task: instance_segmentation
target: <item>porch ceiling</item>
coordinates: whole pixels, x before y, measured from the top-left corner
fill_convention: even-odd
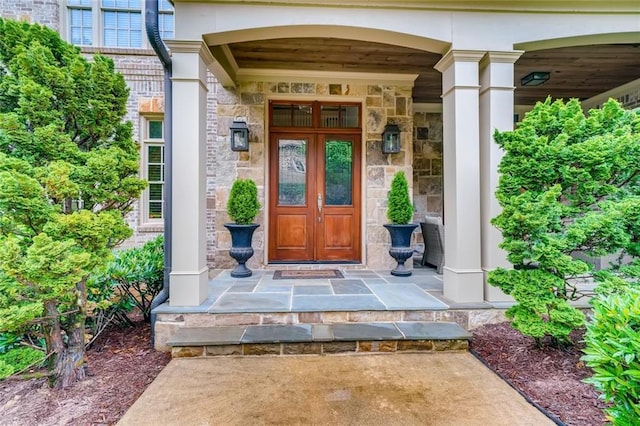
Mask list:
[[[413,93],[414,103],[441,103],[441,74],[432,67],[442,58],[440,54],[386,44],[331,38],[284,38],[279,39],[240,42],[228,45],[229,51],[240,69],[314,70],[326,71],[390,73],[409,73],[418,74]],[[515,65],[514,79],[516,87],[515,103],[519,105],[532,104],[550,95],[554,97],[586,99],[634,80],[640,78],[640,44],[607,44],[550,49],[525,52]],[[551,73],[551,79],[540,87],[522,87],[519,80],[532,71],[545,71]]]

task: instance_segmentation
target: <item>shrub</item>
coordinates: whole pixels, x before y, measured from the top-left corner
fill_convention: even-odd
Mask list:
[[[543,103],[538,103],[515,131],[496,132],[495,140],[505,153],[499,166],[500,178],[496,196],[503,211],[491,221],[502,233],[503,241],[501,245],[515,269],[510,270],[499,268],[489,274],[489,282],[515,298],[517,304],[507,311],[514,327],[542,342],[549,335],[554,343],[569,343],[568,334],[584,323],[584,315],[568,303],[588,295],[576,286],[577,276],[582,280],[591,276],[599,283],[607,274],[594,274],[590,265],[571,256],[579,252],[596,257],[618,252],[636,257],[640,252],[640,115],[640,111],[627,111],[611,99],[600,108],[585,115],[577,99],[568,102],[547,100]],[[614,267],[619,277],[625,274],[618,266]]]
[[[586,347],[582,359],[593,371],[593,376],[584,381],[593,385],[601,394],[601,398],[613,405],[605,410],[613,425],[636,425],[640,415],[640,289],[630,289],[624,293],[615,293],[593,299],[593,319],[588,323],[585,337]]]
[[[141,246],[115,252],[113,260],[104,268],[91,275],[90,282],[93,290],[92,300],[96,303],[96,307],[111,316],[118,317],[119,313],[128,312],[137,307],[143,315],[145,321],[150,322],[152,299],[162,290],[164,261],[163,236],[159,236]]]
[[[237,179],[233,184],[230,193],[229,199],[227,205],[227,211],[231,219],[237,224],[245,225],[253,222],[261,206],[258,199],[257,187],[254,181],[250,179]]]
[[[29,347],[19,347],[10,350],[3,354],[0,354],[0,379],[8,377],[30,366],[41,364],[45,358],[44,351]]]
[[[406,224],[410,223],[413,217],[413,206],[409,195],[408,184],[403,170],[395,173],[388,196],[388,204],[387,217],[392,224]]]

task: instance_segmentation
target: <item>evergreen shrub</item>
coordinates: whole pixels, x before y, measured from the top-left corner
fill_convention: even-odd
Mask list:
[[[569,344],[569,332],[584,324],[584,314],[569,303],[592,294],[576,284],[593,278],[596,282],[623,283],[634,273],[632,269],[622,267],[624,255],[635,259],[640,253],[640,111],[625,110],[614,100],[607,101],[600,109],[594,109],[585,114],[579,102],[547,99],[534,107],[514,131],[495,132],[495,140],[504,152],[499,168],[500,178],[496,196],[503,211],[491,221],[502,233],[503,241],[500,245],[507,253],[507,259],[514,265],[513,269],[499,268],[489,273],[489,282],[514,298],[517,303],[507,311],[507,316],[513,319],[512,325],[525,334],[532,336],[541,344],[549,340],[555,344]],[[619,261],[609,267],[609,271],[594,271],[591,265],[579,259],[576,254],[598,257],[619,252]]]
[[[409,193],[407,180],[403,171],[400,171],[395,173],[388,196],[388,204],[387,217],[392,224],[408,224],[412,221],[413,215],[413,205],[410,198]]]
[[[258,198],[257,186],[254,181],[250,179],[238,179],[234,181],[231,189],[227,206],[227,212],[230,217],[236,224],[243,225],[252,224],[261,207]]]

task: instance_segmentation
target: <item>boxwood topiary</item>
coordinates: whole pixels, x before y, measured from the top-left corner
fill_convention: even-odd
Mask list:
[[[250,179],[237,179],[232,186],[227,206],[227,212],[232,220],[237,224],[243,225],[252,224],[260,208],[260,204],[258,199],[256,183]]]
[[[395,173],[388,196],[388,204],[387,217],[392,224],[406,224],[410,223],[413,217],[413,206],[410,199],[407,180],[403,171],[400,171]]]

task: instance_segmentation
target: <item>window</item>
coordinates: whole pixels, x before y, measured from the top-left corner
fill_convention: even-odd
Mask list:
[[[142,25],[141,0],[102,0],[103,32],[103,38],[104,46],[113,47],[132,47],[137,48],[142,47]]]
[[[160,0],[159,7],[159,18],[158,16],[160,34],[162,39],[174,39],[174,21],[173,8],[168,0]]]
[[[75,45],[84,45],[89,46],[93,44],[93,23],[91,4],[91,0],[69,0],[68,4],[69,10],[70,42]]]
[[[67,38],[72,44],[82,46],[98,46],[128,48],[150,48],[144,32],[143,24],[144,2],[139,0],[67,0]],[[175,35],[174,10],[169,0],[159,0],[158,7],[159,14],[158,18],[160,35],[164,39],[172,39]]]
[[[142,156],[143,162],[142,171],[143,177],[148,181],[149,185],[143,194],[141,206],[142,218],[142,223],[157,223],[161,222],[163,218],[164,170],[164,149],[163,122],[162,118],[152,117],[143,117],[143,140],[142,147],[143,151]]]

